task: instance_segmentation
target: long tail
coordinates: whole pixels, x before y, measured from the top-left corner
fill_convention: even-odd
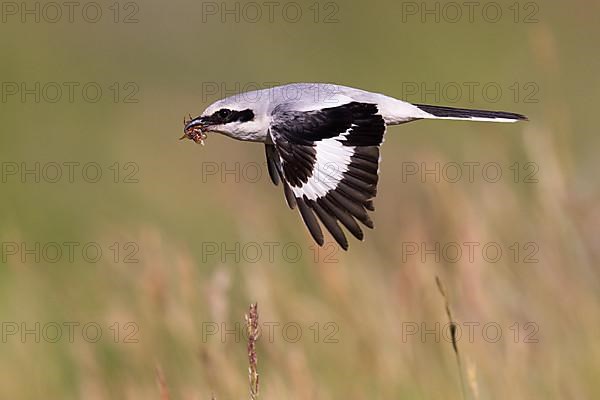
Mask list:
[[[526,116],[520,114],[508,112],[499,111],[477,110],[428,105],[418,104],[413,104],[427,114],[422,118],[457,120],[485,121],[492,122],[507,122],[511,123],[523,120],[529,120]]]

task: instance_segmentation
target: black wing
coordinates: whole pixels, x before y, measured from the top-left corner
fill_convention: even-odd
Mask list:
[[[385,130],[385,123],[375,104],[352,102],[341,106],[306,112],[292,111],[277,111],[269,131],[274,144],[266,144],[267,165],[272,180],[277,185],[281,179],[288,204],[292,209],[297,205],[304,221],[315,241],[322,246],[324,241],[319,219],[343,249],[348,249],[348,242],[339,222],[359,240],[363,240],[363,233],[357,221],[372,229],[373,224],[366,211],[374,211],[372,200],[376,195],[378,179],[379,147],[382,143]]]

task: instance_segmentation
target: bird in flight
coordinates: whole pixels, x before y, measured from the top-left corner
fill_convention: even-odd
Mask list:
[[[325,243],[319,220],[343,249],[348,250],[348,241],[340,224],[359,240],[363,240],[364,235],[359,223],[373,229],[373,223],[368,213],[374,211],[373,201],[377,192],[381,146],[387,126],[401,124],[422,119],[457,120],[499,122],[514,122],[527,119],[524,115],[508,112],[466,109],[410,103],[380,94],[338,85],[319,83],[296,83],[255,91],[242,93],[217,101],[209,106],[200,116],[184,121],[184,137],[203,144],[208,132],[217,132],[238,140],[264,143],[269,175],[275,185],[282,183],[284,195],[290,208],[298,208],[302,218],[315,242],[321,246]]]

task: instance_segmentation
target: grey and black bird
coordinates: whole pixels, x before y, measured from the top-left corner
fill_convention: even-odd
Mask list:
[[[303,220],[316,243],[323,246],[324,238],[321,224],[326,228],[341,247],[346,250],[348,242],[342,226],[360,241],[364,236],[361,225],[374,228],[369,212],[374,211],[373,201],[377,193],[380,152],[387,126],[401,124],[422,119],[481,121],[490,122],[515,122],[527,119],[524,115],[508,112],[467,109],[408,103],[385,95],[333,84],[313,83],[298,83],[242,93],[217,101],[206,108],[200,116],[185,122],[184,137],[203,143],[207,132],[217,132],[238,140],[264,143],[268,169],[272,182],[276,185],[281,183],[289,208],[298,208]]]

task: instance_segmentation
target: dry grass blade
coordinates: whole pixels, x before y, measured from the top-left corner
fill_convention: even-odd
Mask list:
[[[445,303],[445,309],[449,320],[451,337],[453,348],[458,360],[460,366],[460,358],[456,338],[456,324],[452,316],[447,297],[445,290],[442,283],[440,279],[436,275],[436,282],[438,289],[440,293],[444,299]]]
[[[259,336],[258,323],[258,312],[257,303],[255,303],[250,305],[249,312],[245,316],[248,333],[248,343],[247,347],[248,355],[249,367],[248,371],[249,375],[249,384],[250,400],[257,400],[259,393],[259,376],[257,370],[257,365],[256,342]]]
[[[477,381],[477,371],[476,367],[472,361],[468,358],[466,359],[467,363],[467,376],[469,387],[474,399],[480,399],[479,392],[479,387]]]
[[[162,370],[158,364],[156,364],[156,375],[157,383],[159,387],[160,397],[161,400],[169,400],[170,398],[169,393],[164,374]]]
[[[461,389],[463,398],[466,399],[466,394],[462,369],[461,360],[460,354],[458,350],[456,335],[457,326],[453,319],[445,289],[438,276],[436,276],[436,282],[438,289],[444,300],[446,313],[449,320],[450,328],[451,340],[454,352],[456,357],[459,374],[460,381],[461,385]]]

